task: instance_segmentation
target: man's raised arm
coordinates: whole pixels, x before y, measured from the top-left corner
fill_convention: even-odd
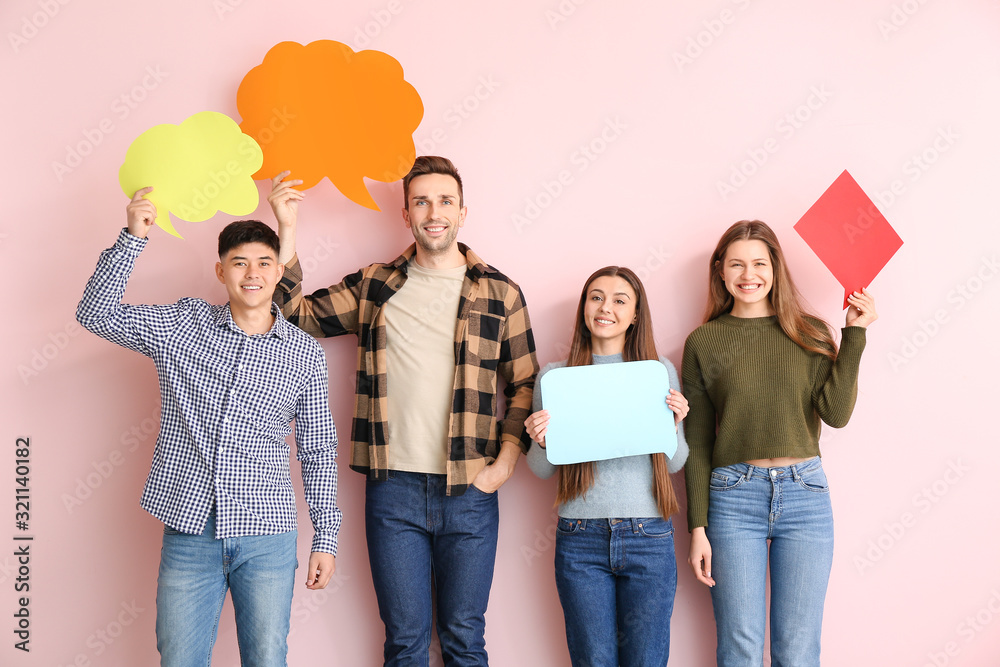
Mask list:
[[[360,271],[344,279],[341,283],[308,295],[303,294],[301,283],[303,276],[301,266],[296,254],[296,232],[298,204],[306,195],[294,187],[302,184],[302,180],[283,180],[291,174],[284,170],[272,179],[272,190],[268,200],[277,221],[280,246],[278,261],[285,266],[285,271],[274,292],[273,299],[287,320],[316,338],[342,335],[346,333],[356,333],[361,279],[363,275]]]
[[[156,218],[156,205],[142,197],[152,191],[152,186],[137,190],[127,207],[127,229],[121,232],[114,246],[102,252],[94,273],[89,280],[77,309],[77,320],[87,330],[114,343],[149,356],[158,339],[171,330],[169,321],[173,306],[126,306],[121,303],[135,260],[147,243],[147,235]]]

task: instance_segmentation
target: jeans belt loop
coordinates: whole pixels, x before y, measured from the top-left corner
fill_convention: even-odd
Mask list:
[[[632,532],[636,534],[640,533],[639,532],[639,519],[634,517],[632,519],[631,517],[632,528]]]
[[[754,469],[754,466],[748,464],[748,467],[746,473],[746,477],[748,480],[752,478]]]

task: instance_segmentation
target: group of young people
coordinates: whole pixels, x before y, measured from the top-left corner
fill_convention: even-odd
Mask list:
[[[366,474],[365,536],[380,617],[385,625],[385,665],[427,665],[434,615],[445,665],[486,665],[485,618],[495,561],[499,516],[497,490],[509,479],[522,452],[538,477],[558,476],[555,572],[573,665],[664,665],[669,657],[671,612],[677,581],[672,516],[680,507],[669,475],[685,467],[691,568],[697,580],[710,586],[718,633],[718,665],[761,665],[764,652],[766,581],[770,573],[772,665],[818,665],[823,604],[832,561],[832,511],[818,446],[821,421],[836,427],[846,424],[854,407],[866,327],[878,317],[868,290],[852,294],[839,350],[825,322],[806,313],[773,232],[759,220],[735,223],[722,236],[709,262],[709,303],[704,323],[686,339],[681,382],[672,364],[656,352],[648,297],[637,275],[625,267],[609,266],[592,273],[581,291],[568,359],[545,368],[659,359],[667,367],[678,446],[676,452],[553,466],[544,452],[549,416],[535,387],[539,369],[525,300],[518,285],[456,240],[467,215],[461,177],[449,159],[423,155],[403,180],[403,221],[416,241],[392,262],[373,264],[307,296],[295,248],[298,207],[306,197],[288,171],[274,177],[269,200],[279,232],[258,221],[234,221],[220,235],[217,275],[230,299],[221,307],[191,297],[163,306],[122,305],[126,283],[155,220],[156,210],[139,189],[127,207],[127,228],[101,257],[78,308],[78,321],[97,335],[150,357],[157,367],[162,401],[161,425],[140,506],[165,524],[157,588],[157,644],[163,666],[208,665],[225,596],[231,590],[243,665],[285,665],[296,559],[296,513],[289,468],[291,422],[314,534],[305,586],[323,589],[334,572],[341,513],[337,506],[337,437],[329,407],[326,358],[315,338],[355,334],[358,354],[350,468]],[[506,407],[502,421],[496,415],[501,378]]]

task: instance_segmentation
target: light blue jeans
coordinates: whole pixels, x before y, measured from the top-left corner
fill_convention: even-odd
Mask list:
[[[220,615],[227,590],[232,592],[242,666],[273,667],[286,665],[287,642],[296,565],[296,531],[272,535],[214,539],[215,517],[211,514],[202,535],[184,534],[165,525],[156,596],[156,632],[162,667],[209,667]]]
[[[766,580],[770,572],[771,597],[770,614],[772,667],[810,667],[819,665],[823,609],[833,556],[833,518],[828,484],[820,459],[816,457],[789,467],[761,468],[742,463],[714,469],[711,476],[709,514],[706,533],[712,548],[712,576],[717,584],[711,590],[718,635],[717,664],[721,667],[759,667],[763,664],[766,618]]]
[[[564,612],[569,653],[574,667],[596,666],[657,667],[667,664],[670,642],[670,623],[677,582],[672,520],[660,517],[650,518],[575,519],[558,518],[555,554],[555,575],[558,593]]]

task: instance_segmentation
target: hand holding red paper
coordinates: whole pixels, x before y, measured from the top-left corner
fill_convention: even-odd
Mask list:
[[[848,301],[850,305],[846,318],[846,326],[857,326],[865,328],[875,321],[878,316],[875,309],[874,298],[865,288],[860,293],[856,292],[848,297]]]
[[[882,214],[847,171],[845,170],[793,227],[845,288],[844,309],[850,305],[850,295],[867,287],[904,243]]]

